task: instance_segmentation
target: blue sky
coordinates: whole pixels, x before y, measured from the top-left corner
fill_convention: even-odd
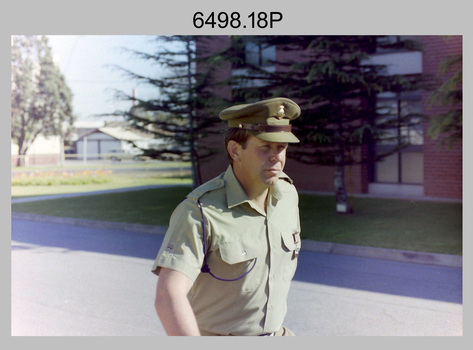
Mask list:
[[[94,114],[111,113],[118,109],[123,110],[130,107],[130,103],[120,102],[115,99],[113,89],[118,89],[130,94],[135,87],[137,95],[142,98],[152,98],[158,91],[142,85],[137,86],[137,82],[125,77],[122,72],[111,68],[106,65],[117,65],[147,76],[159,76],[159,67],[148,63],[122,50],[125,48],[152,53],[156,52],[156,43],[151,41],[156,37],[150,36],[120,35],[48,35],[50,45],[52,49],[54,58],[73,93],[73,109],[79,120],[103,120],[93,116]]]

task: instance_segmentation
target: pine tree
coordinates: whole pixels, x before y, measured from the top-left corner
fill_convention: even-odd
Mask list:
[[[454,73],[440,85],[436,91],[434,91],[429,100],[431,106],[439,105],[446,107],[446,111],[432,116],[427,134],[435,140],[441,138],[440,145],[450,147],[454,143],[462,140],[462,133],[463,129],[462,120],[462,69],[452,70],[462,65],[462,54],[447,57],[441,64],[440,69],[440,75],[442,77],[454,71]]]
[[[18,145],[18,154],[23,157],[38,135],[50,136],[59,134],[63,139],[69,132],[75,119],[72,110],[72,93],[67,85],[64,77],[53,61],[52,53],[46,36],[12,36],[11,45],[12,60],[11,65],[11,111],[12,115],[11,126],[11,137]],[[21,165],[21,156],[17,164]]]
[[[198,140],[210,132],[208,128],[219,120],[208,116],[218,103],[216,97],[210,93],[211,77],[210,70],[197,73],[195,67],[203,59],[195,57],[196,40],[206,40],[202,37],[188,36],[159,36],[155,38],[156,53],[149,53],[132,51],[133,54],[144,60],[150,61],[162,68],[161,77],[153,77],[138,74],[120,67],[116,67],[134,80],[155,87],[157,91],[157,97],[153,99],[144,99],[117,90],[117,97],[122,100],[128,100],[133,102],[133,107],[126,111],[116,111],[113,115],[125,117],[133,127],[142,131],[153,134],[157,139],[165,141],[163,145],[147,149],[141,149],[144,155],[157,159],[166,159],[171,154],[182,160],[190,159],[192,164],[193,184],[197,187],[201,182],[199,167],[199,160],[213,154],[213,149],[206,149],[205,145],[198,144]],[[206,115],[199,112],[204,110],[208,111]]]

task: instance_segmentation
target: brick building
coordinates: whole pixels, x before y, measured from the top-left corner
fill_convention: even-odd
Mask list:
[[[425,137],[423,146],[424,164],[424,195],[430,197],[453,198],[462,199],[462,144],[455,144],[449,149],[444,147],[440,147],[439,142]],[[444,57],[455,55],[462,53],[462,36],[447,37],[435,36],[425,36],[422,38],[423,46],[423,72],[426,74],[438,74],[440,65]],[[428,93],[424,93],[423,100],[426,107],[423,112],[430,115],[444,111],[446,107],[434,106],[428,109],[427,104]],[[424,124],[424,133],[428,125]]]
[[[439,142],[433,140],[426,136],[427,125],[425,121],[415,130],[409,130],[410,143],[409,147],[375,164],[367,164],[347,166],[345,176],[347,190],[355,194],[368,194],[399,197],[424,197],[462,199],[462,144],[455,144],[449,149],[439,146]],[[423,47],[423,51],[385,52],[375,52],[370,59],[373,63],[386,65],[388,74],[402,74],[419,77],[424,74],[438,76],[440,64],[445,57],[462,53],[462,36],[421,36],[420,40]],[[333,180],[334,168],[330,166],[310,165],[301,163],[294,159],[288,159],[285,170],[295,182],[300,191],[334,192]],[[419,91],[402,95],[384,94],[378,96],[378,103],[388,106],[396,105],[402,108],[418,111],[430,115],[441,112],[444,107],[428,105],[429,93]],[[228,164],[223,148],[223,142],[221,137],[210,136],[205,139],[206,145],[220,151],[216,156],[201,162],[200,172],[202,181],[209,180],[224,170]],[[205,45],[197,46],[197,52],[216,51],[228,46],[231,38],[224,36],[216,36],[205,39]],[[284,51],[275,47],[259,53],[277,61],[295,60],[294,52]],[[223,79],[235,74],[244,74],[244,67],[234,67],[230,64],[221,65],[215,75]],[[231,100],[232,92],[229,88],[217,91],[223,97]],[[264,68],[273,72],[283,68],[273,65]],[[250,50],[250,55],[246,59],[258,59],[258,54]],[[226,125],[222,124],[216,128],[223,129]],[[384,145],[375,145],[381,149]]]

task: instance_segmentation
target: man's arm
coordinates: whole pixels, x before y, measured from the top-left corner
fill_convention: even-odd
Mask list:
[[[195,316],[187,297],[189,291],[193,284],[192,280],[182,273],[172,269],[162,268],[159,275],[156,291],[155,307],[159,317],[168,335],[183,336],[196,336],[200,335],[199,329],[196,321]]]

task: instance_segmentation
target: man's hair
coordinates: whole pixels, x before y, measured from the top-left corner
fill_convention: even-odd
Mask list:
[[[244,150],[246,148],[246,144],[248,140],[250,135],[251,135],[247,130],[239,128],[230,128],[226,131],[224,140],[225,146],[225,151],[227,152],[227,156],[230,164],[233,164],[233,160],[229,153],[227,148],[229,141],[233,140],[234,141],[241,145]]]

